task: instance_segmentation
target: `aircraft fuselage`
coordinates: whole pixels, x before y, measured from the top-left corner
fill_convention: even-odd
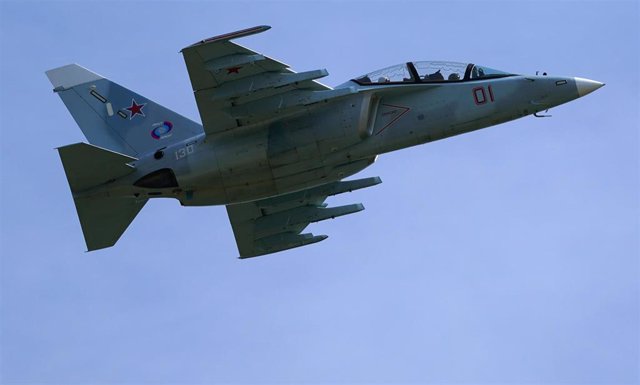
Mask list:
[[[473,131],[536,113],[580,97],[575,77],[512,76],[503,78],[441,84],[406,84],[368,87],[349,82],[342,86],[356,86],[358,92],[323,106],[316,106],[276,123],[206,138],[201,135],[146,156],[135,162],[136,172],[122,180],[117,189],[112,186],[111,193],[147,197],[174,197],[186,206],[219,205],[260,199],[343,179],[360,171],[373,163],[377,155]],[[132,185],[145,175],[160,169],[171,169],[175,175],[177,186],[165,187],[138,187]]]

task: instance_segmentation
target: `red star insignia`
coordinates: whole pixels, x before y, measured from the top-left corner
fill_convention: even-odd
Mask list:
[[[141,110],[146,106],[146,103],[138,104],[136,102],[133,98],[132,100],[132,104],[131,106],[126,108],[126,110],[130,111],[130,120],[137,115],[142,115],[140,116],[145,117],[145,113]]]
[[[237,66],[235,67],[233,67],[227,68],[227,74],[233,74],[231,73],[239,74],[239,70],[243,67]]]

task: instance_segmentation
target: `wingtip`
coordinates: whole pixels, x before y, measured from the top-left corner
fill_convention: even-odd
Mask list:
[[[254,27],[248,28],[241,30],[220,35],[204,39],[186,47],[181,50],[180,52],[190,48],[211,43],[223,41],[228,41],[234,39],[252,35],[264,32],[272,28],[268,25],[260,25]]]

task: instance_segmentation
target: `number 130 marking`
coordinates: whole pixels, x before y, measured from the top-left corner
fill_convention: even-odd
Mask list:
[[[194,152],[194,148],[193,143],[191,143],[182,148],[178,149],[175,153],[174,152],[176,160],[178,160],[184,158]]]
[[[482,85],[481,87],[477,87],[472,90],[473,95],[474,99],[476,105],[481,105],[487,103],[488,99],[487,98],[487,92],[486,94],[485,89]],[[487,87],[488,91],[489,99],[490,102],[495,102],[491,84]]]

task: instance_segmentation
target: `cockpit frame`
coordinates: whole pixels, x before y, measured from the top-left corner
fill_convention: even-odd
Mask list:
[[[353,79],[355,83],[365,86],[376,85],[398,85],[403,84],[440,83],[466,82],[468,81],[507,77],[516,75],[470,63],[467,64],[454,62],[434,61],[423,61],[421,62],[408,62],[384,68]],[[428,68],[438,68],[438,66],[446,68],[450,67],[455,69],[444,72],[450,72],[446,79],[442,74],[440,69],[432,73],[421,73]],[[391,74],[394,76],[403,75],[402,80],[392,79],[384,74]],[[463,73],[462,77],[459,75]]]

